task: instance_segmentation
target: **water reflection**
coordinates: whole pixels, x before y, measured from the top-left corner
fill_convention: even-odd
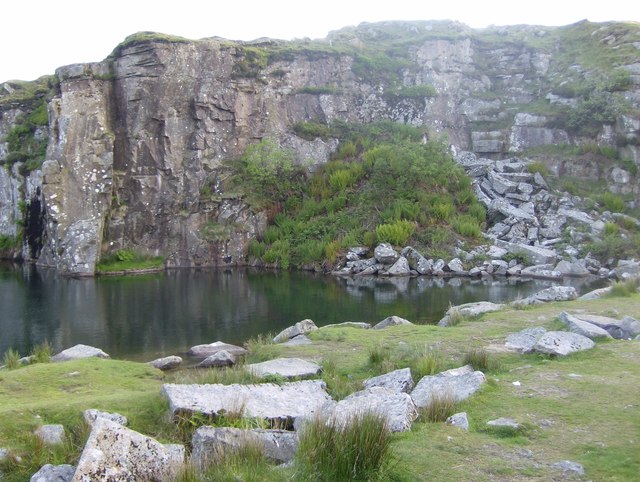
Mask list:
[[[348,278],[325,277],[311,274],[246,270],[174,270],[160,274],[135,277],[107,277],[91,279],[61,278],[54,271],[0,264],[0,354],[11,346],[24,355],[36,344],[48,339],[58,350],[80,343],[98,346],[117,358],[144,360],[163,355],[185,352],[192,345],[220,340],[237,343],[261,333],[276,332],[303,318],[311,318],[319,325],[349,321],[376,322],[393,313],[418,323],[436,323],[449,305],[481,300],[498,302],[523,297],[551,285],[551,281],[527,281],[504,279]],[[603,282],[582,283],[581,291],[601,286]]]

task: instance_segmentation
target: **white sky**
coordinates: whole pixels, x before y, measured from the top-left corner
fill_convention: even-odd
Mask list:
[[[287,38],[323,38],[330,31],[346,26],[385,20],[425,20],[446,19],[457,20],[477,29],[491,25],[531,24],[544,25],[566,25],[586,18],[595,22],[614,20],[640,21],[640,3],[636,0],[536,0],[529,2],[510,0],[296,0],[104,0],[97,2],[86,0],[11,0],[2,2],[0,12],[0,82],[11,79],[31,80],[46,74],[52,74],[57,67],[73,63],[101,61],[127,36],[138,31],[155,31],[194,39],[216,36],[241,40],[250,40],[260,37]]]

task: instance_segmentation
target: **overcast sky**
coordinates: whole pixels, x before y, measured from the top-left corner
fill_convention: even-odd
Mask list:
[[[105,0],[98,2],[87,0],[12,0],[2,3],[0,33],[0,82],[11,79],[31,80],[46,74],[52,74],[60,65],[103,60],[126,36],[139,31],[155,31],[195,39],[216,36],[240,40],[250,40],[261,37],[287,39],[308,37],[321,39],[330,31],[346,26],[385,20],[423,20],[446,19],[457,20],[478,29],[491,25],[531,24],[544,25],[566,25],[586,18],[595,22],[614,20],[640,21],[640,3],[636,0],[589,0],[575,1],[539,0],[528,2],[509,0],[385,0],[317,0],[313,1],[267,0],[126,0]]]

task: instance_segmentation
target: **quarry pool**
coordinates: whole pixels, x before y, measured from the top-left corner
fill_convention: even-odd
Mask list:
[[[397,315],[416,323],[437,323],[449,305],[482,300],[500,302],[526,296],[555,283],[550,281],[495,278],[490,280],[411,278],[339,278],[300,272],[265,271],[248,269],[208,270],[182,269],[150,275],[78,279],[60,277],[54,271],[23,265],[0,264],[0,356],[10,347],[26,355],[35,344],[48,340],[56,351],[81,343],[101,348],[114,358],[144,361],[171,354],[184,354],[190,346],[219,340],[238,344],[261,333],[276,332],[304,318],[312,318],[318,326],[346,321],[377,322],[390,315]],[[603,285],[602,281],[570,280],[582,293]]]

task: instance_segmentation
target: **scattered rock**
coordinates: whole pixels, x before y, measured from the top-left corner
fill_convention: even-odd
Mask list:
[[[51,362],[59,362],[71,360],[95,357],[107,359],[111,357],[101,349],[81,344],[78,344],[70,348],[66,349],[51,357]]]
[[[314,322],[310,319],[305,319],[285,329],[275,336],[273,340],[274,343],[281,343],[300,335],[309,333],[318,329]]]
[[[590,300],[599,299],[610,292],[611,291],[611,287],[606,287],[598,289],[589,292],[577,298],[578,300],[582,301],[586,301]]]
[[[56,465],[46,464],[30,478],[30,482],[71,482],[73,478],[76,469],[74,466],[66,464]]]
[[[542,327],[536,327],[532,328],[528,328],[516,333],[508,335],[505,345],[506,347],[517,351],[524,354],[531,353],[534,347],[541,336],[546,333],[546,329]]]
[[[469,423],[468,418],[466,412],[461,412],[452,415],[446,419],[446,424],[455,426],[460,428],[465,431],[469,431]]]
[[[305,335],[299,335],[292,338],[286,342],[282,343],[282,346],[295,346],[308,345],[312,344],[312,340]]]
[[[408,393],[413,389],[414,383],[411,374],[410,368],[403,368],[378,376],[367,379],[363,382],[363,386],[366,388],[376,387],[377,386],[386,388],[398,393]]]
[[[400,255],[396,252],[390,244],[386,243],[381,243],[375,248],[374,252],[374,256],[377,261],[378,262],[384,265],[391,265],[395,263],[399,259]]]
[[[182,358],[178,356],[174,355],[156,359],[148,363],[154,367],[163,371],[171,370],[179,366],[183,362]]]
[[[484,375],[481,371],[476,371],[471,373],[465,373],[458,375],[451,374],[447,375],[442,373],[434,376],[426,376],[421,379],[411,393],[411,396],[417,407],[422,408],[428,406],[434,397],[441,396],[445,394],[451,395],[456,402],[464,400],[480,389],[482,385],[486,380]]]
[[[553,286],[546,289],[540,291],[534,294],[532,297],[541,302],[566,301],[572,300],[577,298],[577,292],[575,288],[571,286]]]
[[[188,352],[189,356],[201,358],[205,358],[224,350],[237,357],[246,355],[248,352],[245,348],[230,344],[221,341],[217,341],[212,343],[199,345],[191,347]]]
[[[263,384],[241,385],[237,384],[227,385],[189,385],[165,384],[162,389],[163,395],[168,399],[171,413],[195,413],[199,412],[205,415],[215,415],[221,413],[233,413],[240,412],[249,417],[254,417],[291,425],[299,417],[307,417],[317,413],[322,405],[334,402],[326,391],[326,384],[320,380],[306,380],[278,385],[267,383]]]
[[[577,474],[575,475],[583,476],[585,472],[582,465],[572,461],[566,460],[552,464],[552,467],[557,469],[562,470],[563,474]]]
[[[226,350],[221,350],[207,357],[199,363],[196,367],[199,368],[218,368],[229,367],[235,365],[236,361],[236,357],[231,353]]]
[[[610,334],[604,329],[598,326],[582,320],[563,311],[558,317],[567,327],[570,332],[577,333],[593,340],[599,338],[612,338]]]
[[[497,419],[488,421],[487,426],[491,427],[502,428],[504,427],[516,430],[520,428],[521,424],[514,420],[515,419],[501,417]]]
[[[248,444],[258,445],[262,450],[266,458],[275,463],[287,463],[293,459],[298,445],[298,437],[296,432],[281,430],[270,430],[258,429],[246,430],[228,427],[220,428],[205,426],[197,429],[192,438],[192,451],[191,460],[197,468],[202,468],[219,460],[230,451],[235,452]]]
[[[47,446],[60,445],[64,444],[65,435],[65,431],[63,426],[59,424],[52,424],[50,425],[43,425],[37,428],[33,433]]]
[[[345,323],[332,324],[326,325],[321,328],[334,328],[338,327],[343,328],[350,328],[369,329],[372,327],[371,324],[363,322],[343,322]]]
[[[172,480],[178,470],[184,463],[184,447],[178,451],[174,446],[168,447],[151,438],[129,429],[109,420],[102,418],[97,418],[94,424],[79,461],[73,481],[123,481],[146,480],[153,481]]]
[[[573,261],[574,262],[562,260],[555,266],[554,271],[558,272],[563,276],[569,276],[578,277],[589,276],[591,273],[587,268],[583,260]]]
[[[556,251],[546,248],[518,243],[513,243],[497,240],[495,245],[506,250],[513,255],[518,255],[524,257],[534,264],[546,264],[555,263],[557,259],[557,255]]]
[[[406,258],[401,255],[396,262],[389,268],[386,274],[390,276],[409,276],[411,273],[411,269],[408,262]]]
[[[257,376],[263,378],[270,375],[278,375],[286,378],[307,377],[317,375],[321,370],[321,366],[317,364],[298,358],[280,358],[244,366],[248,371]]]
[[[465,272],[464,267],[462,261],[458,258],[453,258],[447,265],[448,269],[452,272],[457,274],[461,274]]]
[[[412,247],[405,247],[401,253],[407,260],[411,269],[416,271],[419,275],[427,275],[431,273],[433,264],[432,260],[427,260],[425,257]]]
[[[573,314],[573,316],[583,321],[599,327],[607,331],[614,339],[627,339],[632,338],[640,334],[640,322],[630,317],[626,317],[621,320],[603,316],[584,313]]]
[[[397,316],[393,315],[386,318],[378,323],[371,328],[374,329],[383,329],[391,326],[406,325],[410,325],[414,324],[407,320]]]
[[[112,421],[121,425],[126,426],[128,422],[127,418],[125,416],[118,413],[113,413],[105,412],[95,409],[88,409],[83,412],[83,418],[86,424],[92,427],[97,418],[103,418]]]
[[[548,331],[541,336],[533,347],[532,351],[540,353],[561,356],[565,356],[575,352],[593,348],[595,344],[592,340],[584,336],[575,333],[560,331]]]
[[[485,313],[503,310],[506,305],[493,303],[485,301],[481,301],[479,302],[475,302],[454,306],[449,308],[442,319],[438,323],[439,326],[449,326],[449,319],[452,312],[456,311],[466,317],[477,317]]]

